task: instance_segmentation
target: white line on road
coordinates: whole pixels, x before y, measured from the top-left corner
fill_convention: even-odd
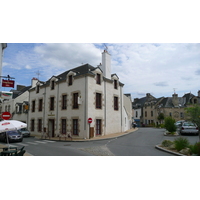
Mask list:
[[[35,142],[43,144],[46,144],[46,142],[39,141],[35,141]]]
[[[37,143],[29,142],[25,142],[29,144],[38,145]]]
[[[51,143],[54,143],[56,141],[44,140],[43,141]]]
[[[25,146],[30,146],[28,144],[22,143],[18,143],[18,145]]]

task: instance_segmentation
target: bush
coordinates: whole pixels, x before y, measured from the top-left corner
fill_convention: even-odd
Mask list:
[[[185,148],[187,148],[191,145],[190,144],[187,138],[180,137],[180,138],[175,139],[174,141],[175,149],[179,151]]]
[[[167,131],[171,132],[175,132],[176,130],[175,121],[176,120],[171,117],[166,117],[165,120],[165,127]]]
[[[171,146],[173,143],[173,142],[169,140],[165,140],[162,142],[162,146],[167,147]]]
[[[200,142],[197,142],[193,145],[189,145],[190,151],[191,149],[191,154],[198,154],[196,155],[200,156]]]

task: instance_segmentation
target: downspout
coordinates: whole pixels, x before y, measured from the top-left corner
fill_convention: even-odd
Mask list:
[[[120,92],[121,106],[121,133],[122,131],[122,109],[123,105],[122,96],[122,87],[120,87]]]
[[[45,86],[44,99],[44,106],[43,119],[43,132],[44,134],[45,122],[45,110],[46,106],[45,108],[46,96],[46,86]],[[47,127],[46,130],[47,132]]]
[[[85,96],[84,109],[84,129],[86,132],[86,122],[87,124],[86,120],[87,116],[86,109],[87,107],[86,106],[87,94],[88,96],[87,91],[87,78],[85,74]],[[86,138],[87,138],[87,137],[86,136]]]
[[[104,126],[105,130],[104,131],[104,135],[106,135],[106,123],[107,119],[106,116],[107,118],[106,113],[106,96],[107,98],[106,91],[107,93],[106,88],[106,81],[104,81]]]
[[[59,102],[59,82],[58,84],[57,95],[57,99],[56,97],[57,101],[57,105],[56,114],[56,131],[58,128],[58,108],[59,104],[58,106]]]

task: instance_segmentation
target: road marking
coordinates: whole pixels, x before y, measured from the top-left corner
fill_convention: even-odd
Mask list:
[[[54,143],[56,141],[44,140],[43,141],[51,143]]]
[[[25,142],[29,144],[38,145],[37,143],[29,142]]]
[[[19,147],[15,145],[11,145],[9,144],[10,145],[7,144],[4,146],[9,147],[7,146],[12,147]]]
[[[43,144],[46,144],[46,142],[39,141],[35,141],[35,142]]]
[[[18,143],[18,145],[25,146],[30,146],[28,144],[22,143]]]

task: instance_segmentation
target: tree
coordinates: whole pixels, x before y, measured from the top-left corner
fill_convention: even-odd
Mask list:
[[[194,105],[193,107],[189,107],[185,108],[185,109],[187,116],[188,120],[189,120],[196,124],[200,130],[200,106],[198,105]]]
[[[176,130],[175,121],[176,120],[171,117],[166,117],[165,120],[165,126],[166,130],[170,132],[171,133],[175,132]]]
[[[164,120],[164,114],[162,113],[160,113],[157,118],[159,121],[161,125],[161,121]]]

